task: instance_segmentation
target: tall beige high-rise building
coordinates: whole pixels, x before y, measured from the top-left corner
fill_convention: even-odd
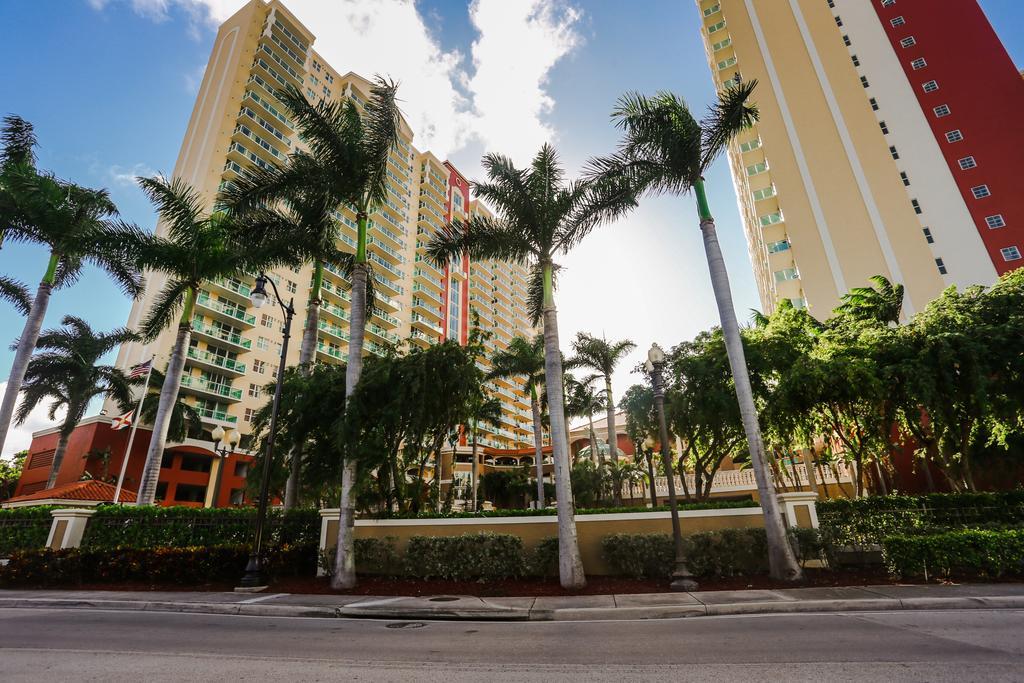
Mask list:
[[[721,89],[734,77],[759,81],[754,97],[761,120],[731,145],[728,156],[763,309],[770,312],[781,298],[809,308],[819,318],[827,317],[845,292],[879,274],[906,286],[905,315],[919,311],[948,285],[991,284],[1000,273],[1022,263],[1011,216],[1020,204],[1019,193],[997,190],[1013,176],[1001,169],[999,145],[986,142],[993,131],[966,95],[979,84],[968,53],[984,51],[986,66],[1008,74],[992,105],[999,108],[1024,94],[1016,72],[974,0],[947,3],[956,18],[926,0],[696,0],[703,19],[701,33],[716,88]]]
[[[368,254],[375,271],[376,306],[367,324],[365,353],[382,355],[386,345],[432,345],[449,338],[466,344],[475,309],[483,327],[492,332],[488,351],[505,347],[514,335],[531,336],[535,331],[525,312],[525,266],[464,261],[439,268],[424,257],[426,243],[446,223],[485,210],[470,198],[470,183],[449,163],[413,146],[414,133],[403,119],[400,142],[390,156],[387,200],[371,214]],[[313,47],[316,36],[279,1],[252,0],[220,27],[173,173],[196,188],[212,206],[219,189],[250,168],[283,162],[290,152],[302,145],[285,108],[276,100],[275,91],[292,85],[312,100],[349,98],[366,102],[371,84],[362,76],[333,67]],[[267,401],[260,389],[274,378],[279,362],[283,322],[276,306],[250,307],[251,279],[238,278],[207,282],[197,301],[181,394],[200,411],[206,429],[235,427],[245,436],[255,411]],[[329,267],[324,278],[316,361],[343,362],[347,357],[350,297],[345,276]],[[501,426],[481,425],[481,444],[500,449],[528,448],[532,443],[532,422],[521,380],[490,384],[504,409]],[[284,297],[294,297],[296,312],[287,364],[297,364],[306,301],[312,278],[312,266],[269,273]],[[120,351],[118,366],[128,367],[155,355],[158,369],[166,363],[176,331],[169,329],[151,344],[129,344]],[[149,274],[146,296],[134,303],[128,324],[137,328],[162,284],[161,274]],[[343,224],[342,250],[355,251],[355,215],[347,208],[340,208],[335,217]]]

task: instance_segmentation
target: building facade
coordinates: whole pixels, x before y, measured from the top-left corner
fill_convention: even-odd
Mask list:
[[[388,345],[434,345],[448,338],[466,344],[474,310],[479,314],[480,325],[492,333],[489,350],[504,347],[514,334],[531,335],[535,331],[525,313],[525,270],[521,266],[460,260],[439,268],[424,256],[431,236],[449,221],[463,219],[482,209],[470,199],[470,184],[453,165],[413,146],[414,133],[403,118],[399,142],[388,163],[388,199],[370,215],[368,255],[374,271],[376,306],[367,324],[365,354],[383,354]],[[252,0],[219,28],[173,174],[190,183],[212,207],[219,190],[250,168],[281,164],[289,153],[303,145],[275,91],[290,86],[298,88],[312,101],[349,98],[360,104],[368,100],[371,84],[364,77],[333,67],[313,48],[316,38],[281,2]],[[257,409],[268,400],[261,388],[275,377],[280,356],[282,321],[276,307],[250,309],[251,279],[242,277],[208,282],[197,299],[181,394],[200,411],[207,431],[219,426],[238,429],[246,448],[248,426]],[[350,299],[346,277],[331,265],[324,274],[316,361],[330,363],[346,361]],[[482,425],[483,443],[494,448],[519,449],[532,444],[532,427],[521,381],[493,384],[507,419],[500,428]],[[284,297],[294,297],[297,314],[291,334],[299,339],[312,277],[312,265],[268,273]],[[116,364],[123,369],[155,356],[158,369],[166,364],[176,331],[169,329],[151,344],[135,343],[122,347]],[[136,329],[164,281],[161,274],[148,274],[146,295],[134,303],[127,325]],[[355,252],[356,216],[345,206],[334,214],[344,230],[339,249]],[[288,365],[298,364],[297,343],[289,349]]]
[[[827,317],[845,292],[879,274],[906,286],[905,315],[913,315],[949,285],[991,284],[998,275],[1021,264],[1020,249],[1024,247],[1024,197],[1010,189],[1016,179],[1011,155],[1024,146],[1024,133],[1018,125],[997,126],[992,122],[1011,121],[1024,103],[1024,83],[975,0],[946,2],[941,12],[928,0],[697,0],[703,19],[701,31],[716,89],[738,76],[760,82],[754,96],[761,120],[731,144],[728,155],[762,306],[770,312],[781,298],[809,308],[819,318]]]

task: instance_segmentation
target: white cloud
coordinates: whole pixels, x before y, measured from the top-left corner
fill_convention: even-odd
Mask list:
[[[545,141],[551,141],[556,133],[543,119],[556,104],[546,88],[548,77],[555,64],[579,45],[580,39],[574,28],[581,15],[574,7],[545,0],[526,0],[519,2],[504,0],[474,0],[470,8],[471,21],[479,34],[472,47],[474,74],[468,82],[473,104],[472,130],[482,141],[485,151],[506,154],[519,164],[526,164]]]
[[[107,175],[109,179],[113,184],[124,187],[136,187],[136,177],[142,176],[147,177],[155,175],[157,172],[144,163],[137,163],[130,167],[126,167],[118,165],[111,166],[107,171]]]
[[[415,144],[443,158],[475,141],[488,151],[499,151],[521,162],[530,158],[544,141],[554,138],[554,131],[543,120],[555,104],[545,86],[551,69],[580,42],[574,28],[581,13],[561,0],[474,0],[468,9],[477,36],[472,45],[472,72],[467,70],[463,55],[458,49],[445,50],[412,0],[288,0],[287,7],[316,34],[315,49],[340,72],[354,71],[368,77],[380,72],[400,81],[401,106],[416,135]],[[189,13],[193,31],[197,26],[214,27],[243,6],[243,0],[86,0],[98,11],[119,3],[154,21],[166,20],[173,6]],[[195,75],[185,75],[187,86],[199,85]]]
[[[49,404],[46,403],[30,412],[29,416],[23,424],[19,425],[12,424],[8,432],[0,457],[8,458],[15,453],[28,448],[32,439],[32,433],[44,429],[55,426],[63,417],[66,411],[62,409],[56,413],[57,421],[49,419]],[[0,396],[2,396],[6,388],[7,382],[2,382],[0,386]],[[22,401],[19,396],[18,406]]]

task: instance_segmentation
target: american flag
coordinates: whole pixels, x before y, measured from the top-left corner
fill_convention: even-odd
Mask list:
[[[132,367],[129,376],[130,379],[142,377],[148,374],[153,360],[151,359]]]
[[[111,425],[111,430],[116,431],[124,429],[131,426],[134,413],[134,411],[129,411],[129,412],[113,419]]]

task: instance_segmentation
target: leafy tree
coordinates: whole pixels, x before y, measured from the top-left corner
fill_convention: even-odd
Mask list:
[[[18,116],[6,116],[0,134],[4,149],[0,153],[0,218],[3,222],[1,240],[41,245],[49,251],[47,266],[28,312],[24,328],[17,342],[10,374],[0,406],[0,448],[4,444],[29,362],[41,330],[53,289],[72,285],[78,280],[85,265],[92,265],[104,271],[127,294],[135,298],[142,292],[142,281],[127,249],[140,235],[137,228],[119,221],[116,207],[105,190],[90,189],[61,180],[36,168],[34,151],[36,140],[32,125]],[[14,281],[6,277],[2,282],[3,297],[19,306],[25,305],[24,293]]]
[[[202,430],[202,418],[198,410],[178,397],[172,407],[167,436],[169,440],[179,442],[188,437],[198,438]],[[160,402],[161,388],[165,381],[165,374],[159,370],[152,368],[148,384],[144,389],[146,394],[142,401],[141,415],[138,417],[145,423],[153,425]],[[146,378],[140,378],[137,382],[144,383]]]
[[[603,380],[605,385],[605,406],[607,413],[607,441],[612,462],[618,465],[618,455],[617,434],[615,422],[615,409],[611,377],[616,367],[626,355],[637,347],[630,339],[610,342],[605,338],[599,338],[580,331],[573,343],[574,356],[567,363],[568,368],[585,368],[595,372],[594,378]],[[621,491],[615,490],[615,504],[621,504]]]
[[[59,437],[46,487],[54,487],[73,431],[82,418],[91,400],[97,396],[116,400],[125,411],[131,406],[131,391],[127,376],[119,369],[98,363],[102,357],[122,344],[138,340],[138,335],[122,327],[109,333],[96,333],[83,319],[68,314],[61,321],[63,328],[44,331],[37,341],[38,353],[34,356],[28,366],[22,391],[23,399],[16,414],[17,423],[22,424],[36,407],[49,401],[49,417],[56,420],[56,412],[62,408],[66,410],[66,415],[59,429]]]
[[[268,244],[258,251],[238,241],[239,232],[231,216],[223,212],[207,213],[200,195],[181,179],[138,178],[139,186],[155,206],[163,224],[158,233],[139,243],[135,251],[138,266],[165,274],[166,281],[143,322],[141,331],[146,339],[154,339],[177,319],[177,331],[162,387],[138,495],[138,505],[150,505],[154,503],[160,465],[168,434],[173,408],[176,404],[192,329],[194,308],[198,294],[205,281],[255,272],[289,262],[290,256],[278,247],[276,252]]]
[[[695,192],[701,229],[746,437],[764,514],[772,577],[782,580],[799,580],[802,574],[786,535],[778,505],[765,464],[764,448],[727,274],[705,191],[703,174],[731,141],[750,127],[758,118],[757,108],[749,102],[757,81],[743,83],[737,80],[721,90],[717,100],[703,120],[698,123],[681,98],[665,91],[650,98],[636,93],[623,95],[612,115],[613,121],[625,133],[618,152],[610,157],[591,161],[592,178],[608,178],[628,182],[638,194],[683,194],[691,191]]]
[[[599,224],[622,215],[635,205],[633,194],[622,182],[612,179],[566,181],[555,150],[545,144],[527,169],[517,169],[509,158],[495,154],[486,155],[482,162],[489,180],[472,184],[477,196],[497,209],[497,217],[474,216],[468,224],[458,221],[448,225],[429,242],[428,254],[439,265],[465,254],[475,259],[533,263],[529,288],[531,313],[535,320],[543,318],[545,362],[545,379],[550,406],[551,438],[555,471],[559,525],[559,570],[562,587],[579,588],[586,584],[579,552],[572,504],[566,421],[564,417],[564,393],[554,294],[557,265],[554,257],[568,252]]]
[[[571,375],[565,374],[566,414],[568,418],[587,417],[589,435],[591,460],[596,464],[604,460],[600,452],[593,424],[593,414],[605,408],[605,395],[596,390],[593,386],[593,377],[588,377],[581,381],[576,379]]]
[[[23,450],[13,454],[12,458],[8,460],[0,458],[0,502],[13,496],[18,483],[20,479],[23,468],[28,455],[28,450]]]
[[[657,441],[658,428],[653,388],[643,385],[633,385],[626,390],[620,402],[620,407],[625,413],[627,435],[634,446],[634,452],[643,458],[650,484],[649,492],[652,506],[657,507],[657,498],[655,480],[654,449],[646,445],[648,441]]]
[[[485,378],[490,381],[501,379],[524,378],[530,397],[533,422],[537,495],[538,507],[545,507],[543,480],[543,433],[541,404],[538,389],[545,381],[544,335],[536,335],[532,341],[521,337],[515,337],[505,350],[496,351],[490,360],[493,367]]]

